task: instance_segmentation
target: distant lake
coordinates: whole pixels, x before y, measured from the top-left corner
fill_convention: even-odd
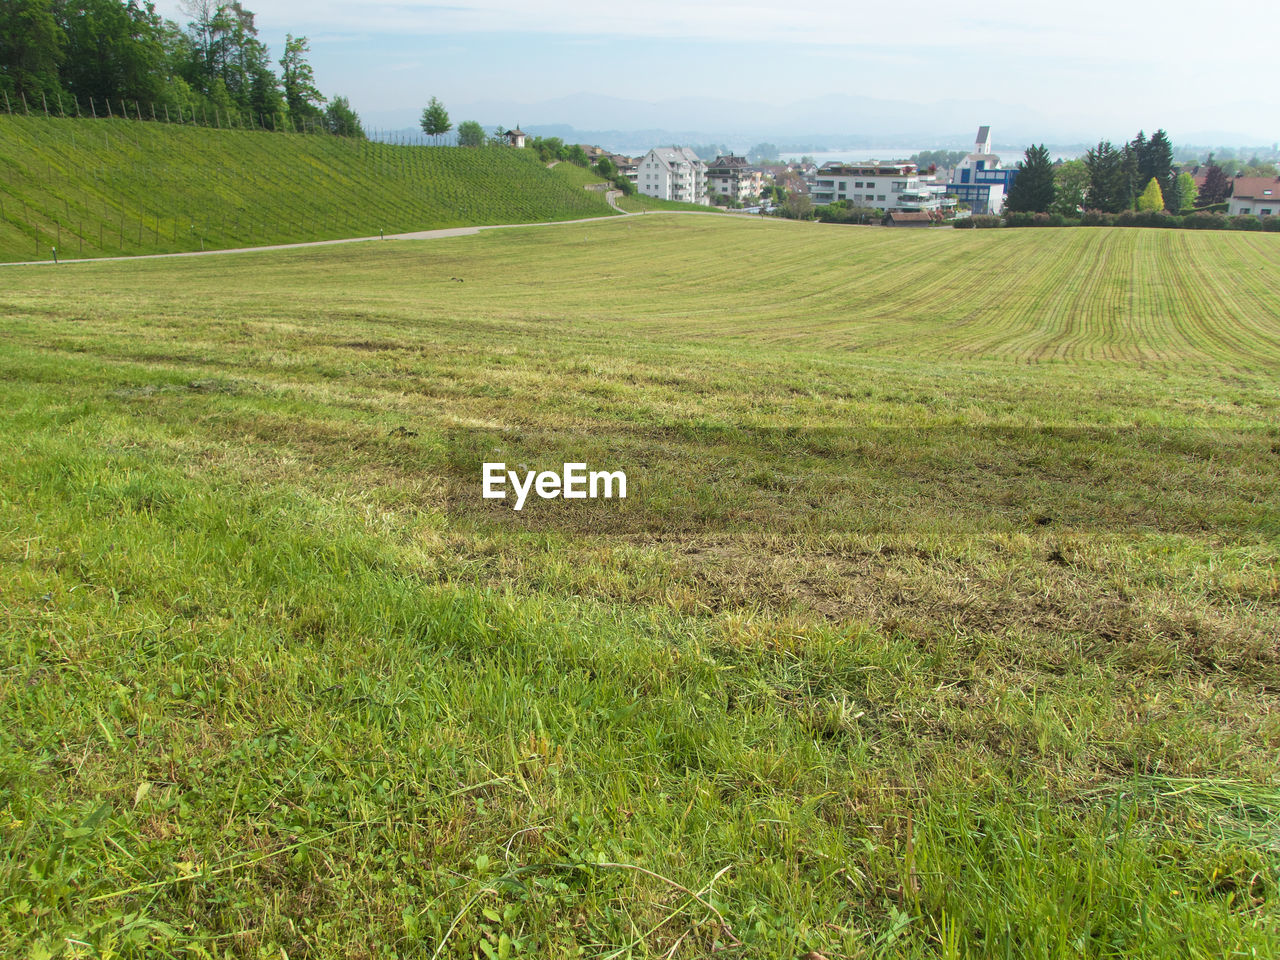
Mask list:
[[[815,152],[806,154],[792,152],[782,153],[783,162],[796,162],[806,155],[813,157],[816,163],[820,165],[829,161],[862,162],[873,160],[884,161],[908,160],[913,154],[938,149],[971,150],[972,146],[948,148],[928,147],[902,147],[856,148],[844,151]],[[1083,156],[1083,152],[1077,149],[1050,148],[1050,156],[1054,158],[1073,159]],[[1023,150],[995,148],[995,152],[1008,164],[1022,159]]]
[[[795,162],[800,160],[802,156],[811,156],[819,165],[832,161],[864,162],[871,160],[887,161],[906,160],[912,155],[932,148],[859,148],[841,151],[802,153],[782,153],[783,162]]]

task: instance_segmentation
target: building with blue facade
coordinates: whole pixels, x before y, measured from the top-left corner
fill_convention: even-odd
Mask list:
[[[1001,167],[1000,157],[991,152],[990,126],[981,126],[975,141],[975,149],[958,164],[952,179],[946,186],[946,195],[954,197],[960,203],[968,205],[972,213],[978,215],[996,215],[1002,212],[1007,195],[1018,173],[1018,169]]]

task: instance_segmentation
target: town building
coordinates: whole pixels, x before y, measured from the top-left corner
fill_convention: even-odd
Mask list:
[[[825,163],[807,179],[810,199],[818,206],[846,200],[851,205],[887,210],[920,211],[929,212],[954,207],[955,201],[946,197],[936,186],[919,178],[917,166],[912,162],[869,162],[850,164],[835,162]]]
[[[703,204],[707,204],[707,168],[704,162],[688,147],[658,147],[650,150],[641,161],[638,168],[636,184],[638,192],[644,195],[666,200]]]
[[[639,166],[640,160],[625,155],[615,154],[610,154],[609,158],[618,170],[619,174],[627,179],[633,184],[637,184]]]
[[[1265,217],[1280,215],[1280,178],[1272,177],[1236,177],[1232,182],[1232,191],[1228,201],[1228,216],[1250,215]]]
[[[763,188],[763,173],[752,168],[745,157],[733,155],[719,155],[707,168],[708,191],[713,198],[717,196],[726,196],[740,202],[759,195]]]
[[[999,215],[1003,210],[1005,201],[1018,172],[1016,167],[1006,168],[1001,165],[1000,157],[992,153],[990,126],[981,126],[976,137],[974,151],[966,156],[956,167],[952,180],[946,187],[947,194],[956,198],[958,202],[968,205],[973,214],[984,215]]]

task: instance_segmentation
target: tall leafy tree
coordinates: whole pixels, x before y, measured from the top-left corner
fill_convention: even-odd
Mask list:
[[[1224,202],[1227,198],[1231,187],[1231,183],[1222,167],[1215,163],[1211,163],[1206,167],[1205,178],[1198,191],[1197,203],[1200,207]]]
[[[305,36],[296,38],[291,34],[287,34],[284,53],[280,61],[284,100],[289,114],[296,124],[319,119],[325,99],[315,85],[313,69],[305,57],[309,50],[309,42]]]
[[[464,121],[457,126],[458,145],[466,147],[479,147],[484,145],[485,139],[485,133],[483,127],[477,121]]]
[[[452,129],[452,123],[444,106],[434,95],[430,100],[428,106],[424,108],[420,120],[420,125],[424,133],[433,138],[438,138]]]
[[[150,5],[142,6],[134,0],[79,0],[61,5],[62,24],[67,40],[67,60],[62,72],[64,87],[76,98],[118,98],[149,104],[161,99],[169,73],[162,41],[162,21]]]
[[[1026,149],[1024,161],[1019,164],[1019,172],[1012,185],[1006,201],[1006,209],[1011,212],[1047,212],[1053,203],[1055,195],[1053,165],[1047,148],[1042,144]]]
[[[4,0],[0,5],[0,89],[15,101],[23,97],[40,104],[40,94],[55,94],[60,89],[58,69],[64,58],[66,37],[56,18],[51,0]]]
[[[324,114],[325,127],[330,133],[342,136],[364,139],[365,135],[359,116],[351,107],[347,98],[342,96],[335,96],[329,102]]]
[[[1194,179],[1190,173],[1184,172],[1178,174],[1176,180],[1180,210],[1194,208],[1197,204],[1197,187]]]
[[[1057,167],[1054,172],[1055,200],[1052,208],[1053,212],[1066,216],[1075,217],[1085,205],[1089,181],[1089,172],[1084,161],[1076,159],[1064,162]]]

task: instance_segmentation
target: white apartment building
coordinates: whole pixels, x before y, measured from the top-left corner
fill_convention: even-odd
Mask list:
[[[847,164],[836,162],[825,163],[808,180],[811,201],[818,206],[840,201],[848,201],[851,205],[889,210],[931,212],[956,206],[954,200],[944,197],[934,184],[920,180],[915,163],[902,162],[888,163],[869,161],[864,163]]]
[[[661,199],[707,205],[707,167],[693,151],[686,147],[659,147],[651,149],[639,163],[635,182],[639,193]]]

